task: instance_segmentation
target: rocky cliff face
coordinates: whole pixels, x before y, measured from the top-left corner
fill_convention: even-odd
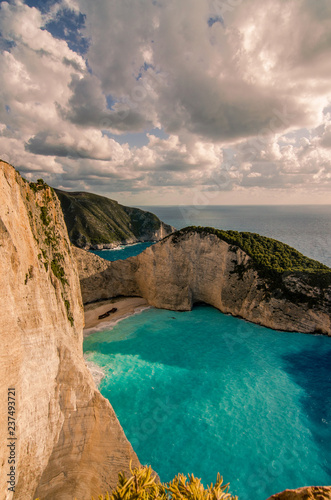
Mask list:
[[[120,244],[129,244],[147,241],[158,241],[174,231],[173,227],[162,222],[156,215],[143,210],[124,206],[115,201],[105,197],[85,192],[67,192],[55,190],[60,200],[70,240],[77,247],[88,249],[114,248]]]
[[[1,340],[0,361],[0,495],[1,499],[30,500],[39,496],[43,500],[71,500],[75,497],[84,500],[105,491],[117,482],[118,470],[128,469],[130,460],[135,464],[139,463],[108,401],[100,395],[84,362],[82,348],[83,311],[79,280],[59,202],[51,189],[41,183],[29,186],[10,165],[0,161],[0,280],[1,300],[0,323]],[[10,436],[7,424],[8,411],[7,400],[7,388],[15,388],[15,436]],[[15,493],[8,490],[10,449],[5,445],[13,441]]]
[[[330,274],[324,274],[319,281],[314,274],[299,272],[286,272],[272,276],[263,276],[252,258],[240,248],[221,239],[215,235],[193,231],[175,233],[149,248],[139,255],[123,261],[107,262],[93,255],[75,248],[75,254],[78,264],[84,302],[90,302],[103,298],[108,298],[120,295],[143,296],[152,306],[174,310],[190,310],[194,303],[202,302],[212,305],[221,311],[273,329],[309,333],[320,333],[331,335],[331,293]]]
[[[306,487],[300,488],[293,490],[286,490],[281,493],[276,494],[268,498],[268,500],[331,500],[331,487],[325,487],[314,486],[310,487]]]

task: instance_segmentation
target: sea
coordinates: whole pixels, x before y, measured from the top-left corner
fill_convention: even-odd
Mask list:
[[[230,486],[230,492],[241,500],[265,500],[271,495],[285,489],[313,485],[331,485],[331,337],[274,331],[224,314],[210,306],[200,305],[189,312],[177,312],[150,308],[131,316],[104,330],[98,331],[85,339],[84,350],[86,358],[101,367],[105,375],[99,386],[101,392],[111,403],[142,464],[150,464],[164,482],[170,481],[177,473],[192,474],[200,478],[205,486],[215,481],[218,471]],[[283,241],[309,256],[331,266],[331,206],[271,206],[142,207],[178,229],[191,225],[255,232]],[[138,244],[117,250],[116,259],[129,256],[143,250],[147,244]],[[114,261],[114,250],[95,253]]]

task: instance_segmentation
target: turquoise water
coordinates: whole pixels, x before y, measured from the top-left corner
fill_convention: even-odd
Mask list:
[[[121,321],[111,330],[96,333],[84,340],[84,350],[93,361],[103,367],[106,375],[100,386],[101,391],[111,402],[127,435],[142,463],[151,464],[165,482],[179,472],[192,473],[202,478],[205,485],[215,481],[218,470],[230,484],[232,492],[239,495],[239,500],[264,500],[272,494],[285,489],[315,484],[331,485],[331,339],[325,337],[273,331],[223,314],[211,307],[200,306],[186,313],[150,309]],[[293,246],[303,253],[331,266],[331,206],[279,207],[147,207],[164,221],[179,228],[189,225],[200,225],[255,232],[278,239]],[[109,260],[123,259],[141,252],[149,244],[138,244],[118,250],[93,252]]]
[[[150,246],[155,242],[142,242],[144,243],[139,243],[131,245],[124,245],[120,246],[115,249],[91,250],[91,252],[109,261],[114,261],[122,259],[122,260],[137,255]]]
[[[85,340],[84,349],[90,359],[104,368],[106,375],[100,386],[101,393],[110,400],[126,433],[142,463],[148,463],[158,472],[162,481],[169,481],[177,472],[192,473],[202,478],[205,485],[215,480],[218,470],[231,485],[231,491],[239,496],[239,500],[264,500],[273,493],[289,488],[315,484],[324,485],[331,484],[331,339],[325,337],[273,331],[223,314],[211,307],[199,306],[192,311],[183,313],[162,310],[150,309],[121,321],[111,330],[95,333]]]

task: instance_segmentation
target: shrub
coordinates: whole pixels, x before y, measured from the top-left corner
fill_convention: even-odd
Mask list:
[[[47,226],[50,224],[51,220],[51,219],[48,215],[48,211],[47,206],[41,206],[40,209],[41,210],[40,217],[44,225]]]
[[[66,299],[64,299],[64,303],[66,308],[67,316],[68,319],[71,325],[72,327],[74,323],[74,319],[71,313],[70,304],[70,302]]]
[[[38,179],[36,183],[32,182],[29,183],[29,185],[33,192],[35,193],[38,191],[48,188],[48,186],[44,181],[43,179]]]
[[[128,479],[124,473],[120,473],[118,483],[116,489],[110,494],[103,495],[99,496],[99,500],[155,500],[153,499],[165,500],[237,500],[237,497],[233,496],[228,492],[229,488],[229,484],[223,485],[223,478],[218,474],[215,485],[212,484],[205,489],[200,480],[192,475],[188,475],[188,478],[182,474],[178,474],[170,483],[157,483],[155,474],[150,467],[142,467],[142,468],[131,470],[131,475]]]
[[[51,262],[51,269],[55,277],[56,277],[60,280],[63,285],[68,283],[67,279],[65,277],[65,272],[62,266],[61,266],[56,258],[54,258]]]

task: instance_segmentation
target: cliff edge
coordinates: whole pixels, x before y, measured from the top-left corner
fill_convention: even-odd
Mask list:
[[[41,182],[28,184],[9,164],[0,161],[0,279],[1,301],[0,325],[1,339],[0,362],[0,461],[2,474],[0,480],[0,498],[7,500],[32,500],[39,496],[43,500],[71,500],[76,497],[82,500],[89,500],[117,484],[118,473],[121,469],[128,471],[131,459],[134,466],[140,464],[125,435],[109,402],[101,396],[83,359],[82,344],[82,331],[84,319],[79,279],[59,201],[51,188]],[[11,426],[7,424],[9,408],[7,403],[9,388],[11,399]],[[8,490],[13,483],[15,492]],[[7,447],[7,443],[12,443],[12,448]]]
[[[306,487],[300,488],[293,490],[286,490],[280,493],[271,496],[266,500],[331,500],[331,486],[322,487],[316,486],[311,487]]]
[[[151,306],[173,310],[190,310],[195,303],[203,302],[212,305],[221,311],[276,330],[293,331],[331,335],[331,270],[326,266],[304,256],[294,249],[275,240],[250,233],[238,233],[234,231],[219,231],[212,228],[196,228],[192,227],[176,232],[147,249],[139,255],[122,261],[108,262],[90,253],[74,248],[74,253],[78,265],[84,303],[119,296],[142,296]]]

